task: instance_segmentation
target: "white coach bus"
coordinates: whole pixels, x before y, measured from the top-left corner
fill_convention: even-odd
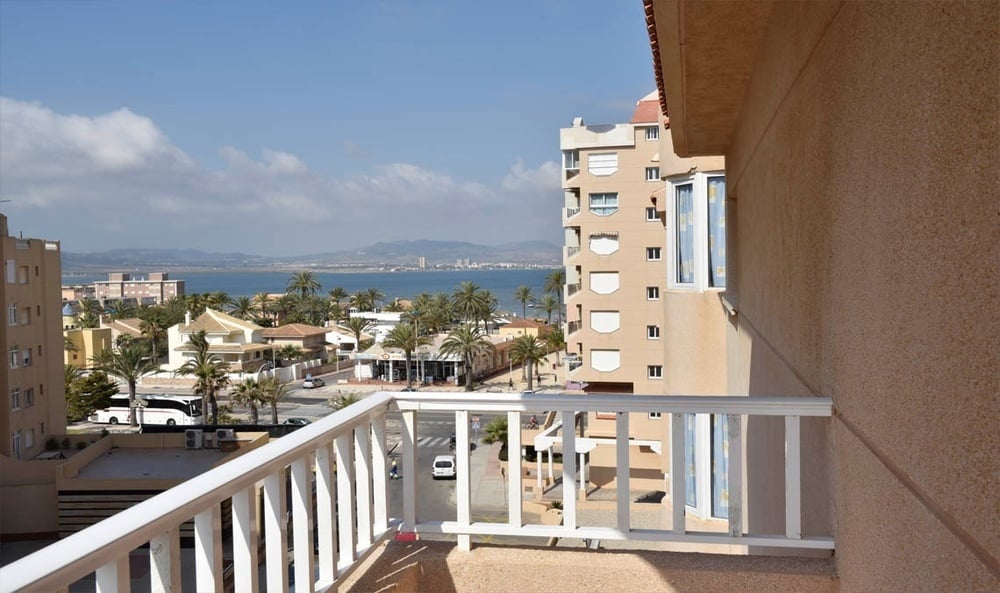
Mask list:
[[[192,395],[136,394],[138,424],[161,425],[198,425],[203,423],[201,396]],[[112,395],[110,406],[93,414],[89,419],[94,422],[114,424],[127,424],[129,420],[129,400],[127,394]]]

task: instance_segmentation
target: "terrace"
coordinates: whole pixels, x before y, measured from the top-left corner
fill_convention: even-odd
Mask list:
[[[799,590],[829,590],[832,572],[828,560],[763,557],[746,553],[830,555],[835,541],[828,535],[804,535],[801,526],[800,418],[831,416],[831,401],[823,398],[703,397],[542,394],[415,393],[379,392],[326,418],[223,465],[1,569],[0,591],[66,591],[92,587],[98,591],[181,590],[250,592],[364,590],[385,587],[388,574],[402,590],[480,590],[484,582],[502,583],[512,562],[525,566],[539,579],[559,579],[559,588],[588,587],[635,564],[616,584],[630,589],[647,588],[656,579],[674,584],[712,582],[719,588],[737,582],[784,588],[791,578]],[[471,415],[479,411],[506,414],[509,426],[520,426],[521,412],[554,411],[563,426],[575,426],[577,415],[589,411],[617,412],[615,439],[587,439],[553,426],[532,441],[539,450],[561,451],[561,523],[525,522],[523,467],[514,455],[506,479],[508,509],[506,522],[474,521],[469,448],[458,447],[454,520],[428,521],[418,515],[417,418],[424,411],[454,413],[457,442],[470,442]],[[628,488],[618,489],[613,505],[614,525],[583,525],[578,508],[582,453],[594,446],[614,446],[618,460],[618,484],[629,481],[629,413],[659,412],[670,427],[670,467],[684,467],[684,414],[726,414],[730,446],[728,528],[723,531],[701,530],[682,504],[671,506],[668,530],[635,527]],[[784,417],[784,486],[784,533],[748,533],[744,527],[743,476],[754,476],[742,451],[743,434],[753,417]],[[632,551],[605,552],[539,548],[552,538],[585,542],[661,543],[738,553],[730,555]],[[386,413],[401,412],[402,517],[390,516]],[[148,546],[148,582],[133,579],[134,552]],[[669,497],[684,501],[685,471],[671,472]],[[194,520],[193,550],[182,553],[181,525]],[[472,546],[473,538],[500,537],[509,546]],[[508,435],[509,451],[520,451],[524,443],[519,429]],[[448,541],[407,543],[418,537]],[[533,590],[529,581],[524,589],[507,583],[507,590]],[[224,521],[222,508],[231,513],[231,527]]]

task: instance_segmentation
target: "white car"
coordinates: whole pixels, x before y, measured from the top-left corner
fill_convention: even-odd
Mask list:
[[[440,455],[435,457],[433,464],[433,479],[444,478],[456,478],[456,457],[453,455]]]
[[[311,389],[324,386],[325,382],[321,378],[307,377],[305,378],[302,384],[302,389]]]

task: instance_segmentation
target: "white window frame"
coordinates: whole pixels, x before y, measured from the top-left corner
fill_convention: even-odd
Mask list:
[[[20,387],[15,387],[10,390],[10,404],[11,410],[17,410],[21,408],[20,397]]]
[[[651,247],[646,247],[646,261],[661,261],[662,257],[662,248],[657,246]]]
[[[658,126],[651,126],[645,128],[645,140],[650,141],[659,140],[659,130]]]
[[[620,207],[619,196],[618,192],[598,192],[588,194],[588,211],[593,215],[603,217],[611,216],[618,212]],[[604,214],[603,210],[612,208],[613,207],[606,205],[596,207],[603,212],[597,212],[593,203],[593,199],[598,196],[602,196],[602,200],[607,201],[611,195],[614,197],[614,203],[613,210]]]
[[[15,369],[19,368],[20,358],[20,352],[19,348],[16,344],[14,347],[9,348],[9,369]]]
[[[655,207],[645,207],[645,222],[659,222],[659,217]]]
[[[646,286],[646,300],[651,301],[660,301],[660,291],[658,286]]]
[[[663,378],[663,365],[647,365],[647,379],[654,380],[659,380]]]
[[[647,325],[647,339],[652,340],[660,340],[660,329],[658,325]]]
[[[721,287],[709,286],[708,263],[709,259],[708,240],[708,183],[710,179],[725,177],[724,171],[713,171],[667,180],[667,238],[666,242],[667,276],[667,290],[717,291],[722,293],[727,288]],[[693,212],[694,270],[693,281],[689,283],[677,282],[677,227],[676,188],[688,184],[692,185]]]
[[[8,326],[11,327],[16,326],[18,320],[17,307],[16,303],[12,303],[8,305]]]
[[[660,180],[660,171],[659,167],[645,167],[645,180],[648,182],[655,182]]]
[[[579,171],[579,149],[575,149],[571,150],[563,150],[563,167],[565,171]]]
[[[662,413],[660,412],[649,412],[647,415],[649,420],[656,420],[662,418]]]
[[[29,387],[25,389],[24,394],[24,407],[30,407],[34,405],[34,389]]]

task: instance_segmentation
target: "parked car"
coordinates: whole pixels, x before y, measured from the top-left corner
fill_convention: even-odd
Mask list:
[[[282,424],[299,425],[306,425],[311,423],[310,419],[299,417],[292,417],[284,420]]]
[[[307,377],[303,381],[302,388],[306,389],[310,389],[318,387],[321,387],[325,385],[325,381],[321,378]]]
[[[456,478],[456,457],[453,455],[440,455],[435,457],[433,464],[433,479],[444,478]]]

